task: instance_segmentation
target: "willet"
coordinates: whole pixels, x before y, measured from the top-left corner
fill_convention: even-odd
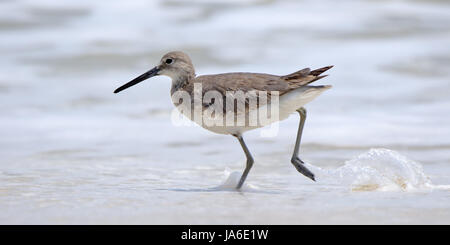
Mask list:
[[[331,88],[331,85],[310,86],[309,84],[326,76],[321,74],[333,66],[328,66],[318,69],[312,71],[308,68],[303,69],[285,76],[255,73],[229,73],[212,75],[196,76],[194,67],[189,56],[180,51],[174,51],[164,55],[157,66],[118,88],[113,93],[117,93],[151,77],[159,75],[166,75],[172,79],[171,93],[173,103],[178,107],[180,103],[179,99],[174,100],[174,94],[178,92],[184,92],[193,97],[196,83],[202,85],[202,95],[209,91],[215,91],[225,98],[230,91],[242,91],[246,92],[253,91],[272,93],[276,92],[279,96],[279,116],[276,121],[286,119],[292,112],[298,112],[300,116],[300,120],[294,149],[291,162],[299,172],[315,181],[314,174],[304,166],[304,162],[298,157],[303,128],[306,118],[306,110],[303,106],[319,95],[325,90]],[[247,158],[245,169],[236,188],[241,188],[254,162],[253,158],[243,138],[242,134],[246,131],[264,126],[264,124],[250,125],[247,122],[243,125],[216,125],[210,126],[200,123],[200,126],[215,133],[232,135],[237,138]],[[225,118],[230,113],[237,114],[242,111],[248,118],[249,111],[248,106],[248,101],[246,100],[245,110],[237,111],[240,110],[233,106],[234,110],[224,109]],[[213,103],[201,103],[202,111],[207,109],[215,102],[212,100]],[[265,103],[260,103],[261,96],[257,95],[258,99],[257,109],[262,108]],[[190,109],[188,113],[182,113],[190,119],[194,120]],[[268,123],[273,123],[273,120]]]

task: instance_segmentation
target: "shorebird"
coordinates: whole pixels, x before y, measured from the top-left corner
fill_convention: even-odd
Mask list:
[[[174,51],[166,54],[162,57],[158,65],[127,83],[116,89],[113,93],[117,93],[141,82],[151,77],[159,75],[165,75],[172,79],[171,93],[172,97],[176,92],[186,92],[190,95],[194,95],[194,88],[196,83],[202,85],[202,95],[209,91],[216,91],[225,98],[227,93],[231,91],[264,91],[270,93],[277,92],[279,95],[279,117],[275,120],[280,121],[286,119],[289,115],[296,112],[299,113],[300,119],[298,130],[291,162],[298,172],[315,181],[314,174],[304,166],[304,162],[299,157],[299,150],[305,121],[307,115],[306,110],[303,106],[331,87],[331,85],[312,86],[308,84],[327,76],[321,74],[334,66],[328,66],[313,70],[306,68],[290,74],[282,76],[257,73],[230,73],[196,76],[194,67],[192,62],[188,55],[180,51]],[[237,138],[246,156],[246,166],[236,188],[240,189],[253,165],[254,160],[243,138],[243,133],[249,130],[265,126],[261,124],[251,126],[247,123],[241,126],[233,125],[208,126],[202,123],[200,126],[215,133],[222,134],[231,135]],[[224,113],[239,113],[234,106],[234,110],[224,109]],[[212,105],[204,102],[201,106],[203,111],[207,109]],[[194,119],[192,113],[182,113],[192,120]],[[248,116],[249,112],[247,104],[246,109],[240,112]],[[178,106],[181,102],[172,98],[174,105]],[[262,108],[265,104],[258,104],[257,109]],[[273,124],[273,120],[268,122]]]

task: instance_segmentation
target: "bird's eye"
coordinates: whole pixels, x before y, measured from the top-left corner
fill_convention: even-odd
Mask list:
[[[174,61],[173,60],[169,58],[170,59],[166,59],[165,62],[166,64],[170,64]]]

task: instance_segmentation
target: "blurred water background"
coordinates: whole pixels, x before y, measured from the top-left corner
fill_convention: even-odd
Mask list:
[[[400,0],[373,1],[369,0],[317,1],[225,0],[111,1],[1,0],[0,9],[0,224],[424,224],[450,224],[450,1]],[[287,74],[305,67],[315,68],[335,64],[328,77],[317,82],[334,86],[307,106],[308,116],[300,150],[302,158],[318,176],[315,183],[299,174],[290,163],[299,118],[295,114],[281,124],[277,137],[261,138],[258,130],[246,134],[246,141],[256,161],[243,190],[238,192],[232,189],[245,165],[245,156],[234,137],[216,135],[198,127],[174,127],[170,119],[173,107],[169,97],[170,81],[166,76],[153,78],[120,94],[112,94],[114,89],[155,65],[163,54],[173,50],[183,50],[191,56],[198,75],[240,71]]]

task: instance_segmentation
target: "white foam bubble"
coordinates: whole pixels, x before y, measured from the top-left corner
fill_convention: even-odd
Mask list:
[[[231,171],[231,169],[227,168],[226,168],[224,172],[225,180],[218,186],[214,189],[221,190],[236,190],[236,187],[239,182],[242,172],[238,171]],[[256,190],[259,189],[255,186],[246,182],[245,181],[240,190],[250,191],[252,190]]]
[[[343,166],[333,170],[326,170],[315,167],[311,167],[317,173],[318,181],[331,182],[338,182],[348,187],[353,191],[417,191],[437,189],[446,190],[450,189],[450,185],[433,185],[430,178],[424,172],[420,163],[411,160],[397,152],[389,149],[377,148],[379,149],[371,149],[367,152],[360,155],[353,159],[346,161]]]

